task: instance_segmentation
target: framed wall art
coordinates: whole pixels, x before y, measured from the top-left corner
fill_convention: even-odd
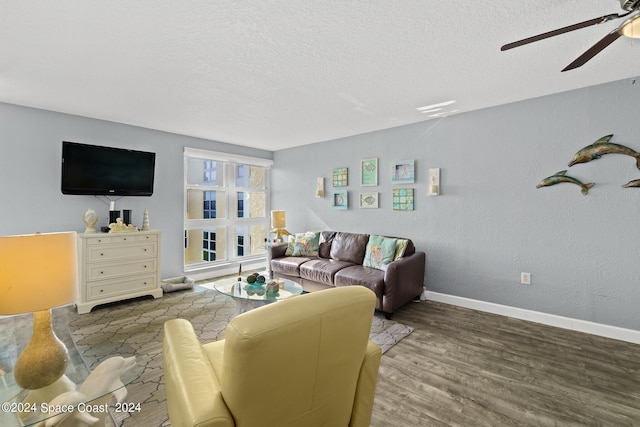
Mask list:
[[[361,186],[378,186],[378,158],[362,159],[361,162]]]
[[[334,168],[332,172],[332,179],[333,187],[344,187],[348,186],[348,168],[344,167],[339,168]]]
[[[348,194],[347,190],[334,190],[332,193],[331,204],[332,209],[345,210],[348,208]]]
[[[393,189],[393,210],[402,211],[414,211],[414,190],[411,188],[401,188],[399,189]]]
[[[392,183],[397,184],[414,183],[414,160],[403,160],[403,161],[394,162],[392,172]]]
[[[372,208],[374,209],[379,207],[379,201],[378,203],[379,196],[379,192],[366,192],[364,193],[360,193],[359,206],[361,208]]]

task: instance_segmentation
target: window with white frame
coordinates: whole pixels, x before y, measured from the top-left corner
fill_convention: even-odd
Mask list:
[[[185,240],[184,256],[185,270],[191,270],[199,268],[262,257],[266,252],[264,244],[269,231],[268,214],[268,201],[271,160],[232,155],[204,150],[184,148],[185,182],[184,192],[185,198],[184,218]]]

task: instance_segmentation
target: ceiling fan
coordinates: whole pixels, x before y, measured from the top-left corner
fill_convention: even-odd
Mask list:
[[[635,12],[637,12],[622,23],[619,27],[612,31],[594,45],[561,71],[563,72],[577,68],[583,65],[621,36],[633,38],[640,38],[640,0],[619,0],[621,7],[627,13],[617,14],[611,14],[568,26],[510,43],[501,47],[501,51],[507,50],[568,32],[595,25],[610,21],[616,19],[625,17]]]

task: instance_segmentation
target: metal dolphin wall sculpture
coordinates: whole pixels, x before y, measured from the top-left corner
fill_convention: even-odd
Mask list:
[[[581,191],[583,195],[587,195],[589,189],[594,186],[594,183],[585,184],[574,178],[566,175],[566,170],[558,172],[553,175],[543,179],[535,188],[540,188],[549,186],[561,183],[572,183],[577,185],[581,187]]]
[[[622,186],[624,188],[636,188],[640,187],[640,179],[636,179],[638,180],[633,180]]]
[[[568,166],[572,166],[579,163],[586,163],[599,158],[603,155],[608,154],[624,154],[635,158],[637,168],[640,169],[640,153],[637,152],[627,147],[617,144],[609,142],[613,136],[613,134],[607,135],[599,139],[591,145],[585,147],[576,153],[573,159],[569,162]]]

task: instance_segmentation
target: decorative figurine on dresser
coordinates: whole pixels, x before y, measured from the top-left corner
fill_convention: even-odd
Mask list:
[[[84,215],[83,218],[84,221],[86,226],[85,233],[94,233],[96,232],[95,225],[97,223],[98,219],[97,213],[93,210],[92,209],[88,209]]]
[[[111,224],[109,233],[78,233],[79,275],[79,286],[77,308],[79,314],[87,313],[97,305],[148,295],[158,298],[163,296],[160,278],[161,230],[147,230],[139,231],[133,226],[124,225],[121,220]]]

